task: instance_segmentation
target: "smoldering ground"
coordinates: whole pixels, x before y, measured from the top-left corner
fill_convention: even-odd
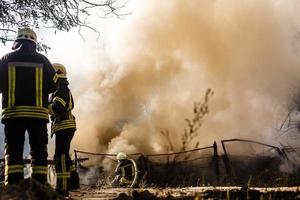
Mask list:
[[[168,129],[175,146],[180,144],[180,137],[186,125],[184,119],[192,116],[193,101],[202,100],[206,88],[212,88],[215,93],[209,103],[210,112],[196,140],[200,142],[200,146],[211,145],[212,141],[235,137],[253,139],[273,143],[274,128],[285,113],[291,94],[295,93],[299,83],[300,62],[299,58],[300,46],[299,34],[300,2],[293,0],[289,1],[277,0],[210,1],[188,0],[163,1],[153,0],[144,2],[138,11],[127,17],[112,38],[108,48],[92,54],[88,62],[89,70],[94,74],[85,77],[86,81],[75,94],[77,101],[76,113],[78,124],[78,133],[75,138],[74,147],[90,151],[107,151],[113,153],[120,151],[132,152],[162,152],[166,141],[159,131]]]

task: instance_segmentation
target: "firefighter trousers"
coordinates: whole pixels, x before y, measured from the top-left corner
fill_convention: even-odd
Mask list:
[[[29,137],[29,142],[31,150],[30,152],[32,159],[32,178],[42,183],[47,183],[47,155],[48,157],[47,148],[48,138],[47,127],[47,123],[48,122],[33,118],[15,118],[13,119],[5,120],[4,124],[5,136],[5,185],[17,184],[24,179],[23,151],[25,138],[25,133],[27,130]]]
[[[62,193],[75,189],[79,189],[79,177],[74,164],[71,159],[69,153],[70,149],[71,141],[74,135],[75,130],[73,129],[65,129],[59,131],[55,133],[55,152],[54,159],[57,178],[56,185],[56,189],[57,191]]]

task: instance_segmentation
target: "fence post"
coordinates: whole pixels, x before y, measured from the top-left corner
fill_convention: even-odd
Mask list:
[[[219,184],[219,174],[220,176],[219,171],[219,166],[218,157],[217,144],[215,140],[213,144],[214,154],[214,159],[215,171],[217,182],[215,183]]]
[[[223,159],[224,162],[227,175],[227,179],[229,179],[230,184],[231,182],[232,175],[231,172],[231,168],[230,163],[227,152],[225,146],[224,142],[222,139],[221,142],[223,149],[224,152]]]

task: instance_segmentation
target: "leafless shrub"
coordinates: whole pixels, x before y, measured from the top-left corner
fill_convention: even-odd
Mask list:
[[[167,152],[173,152],[176,150],[183,151],[187,150],[187,148],[191,146],[194,141],[194,140],[199,134],[199,130],[202,126],[204,122],[206,116],[208,115],[209,111],[209,107],[208,105],[210,97],[215,93],[209,88],[210,89],[207,89],[205,93],[204,99],[203,101],[199,101],[194,103],[193,113],[193,117],[191,119],[187,118],[185,120],[187,124],[187,126],[184,130],[184,132],[181,136],[181,145],[180,149],[175,149],[171,138],[168,130],[160,131],[161,135],[163,135],[167,142],[165,146]],[[195,149],[199,147],[199,142],[196,142],[194,145]]]

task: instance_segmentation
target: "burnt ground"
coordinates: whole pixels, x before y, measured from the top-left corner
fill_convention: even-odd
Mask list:
[[[124,200],[153,200],[157,199],[168,200],[178,200],[180,199],[185,200],[192,199],[196,200],[205,199],[223,199],[227,200],[236,199],[266,199],[270,200],[295,199],[300,199],[300,186],[294,187],[280,187],[258,188],[252,187],[248,188],[236,187],[201,187],[155,188],[134,188],[136,189],[128,188],[99,188],[82,186],[80,190],[71,192],[68,199],[79,200]],[[16,186],[5,187],[4,185],[0,186],[0,200],[17,200],[21,199],[40,200],[40,199],[45,200],[51,199],[55,200],[64,199],[63,197],[58,195],[49,185],[43,185],[28,179]]]
[[[83,188],[79,191],[75,191],[71,192],[71,199],[78,200],[84,199],[88,199],[93,200],[98,199],[102,200],[106,199],[111,200],[130,200],[134,199],[141,200],[164,199],[168,200],[191,199],[227,199],[269,199],[267,200],[276,199],[300,199],[300,186],[296,187],[257,188],[253,187],[248,188],[234,187],[196,187],[174,188],[167,188],[163,189],[155,188],[131,189],[121,189],[107,188],[97,189],[87,188]]]
[[[22,181],[17,185],[6,186],[5,187],[3,182],[0,183],[0,200],[28,200],[26,199],[35,200],[42,200],[40,199],[47,200],[55,200],[63,199],[63,197],[58,195],[55,191],[50,185],[46,184],[46,185],[42,184],[30,179],[26,179]]]

